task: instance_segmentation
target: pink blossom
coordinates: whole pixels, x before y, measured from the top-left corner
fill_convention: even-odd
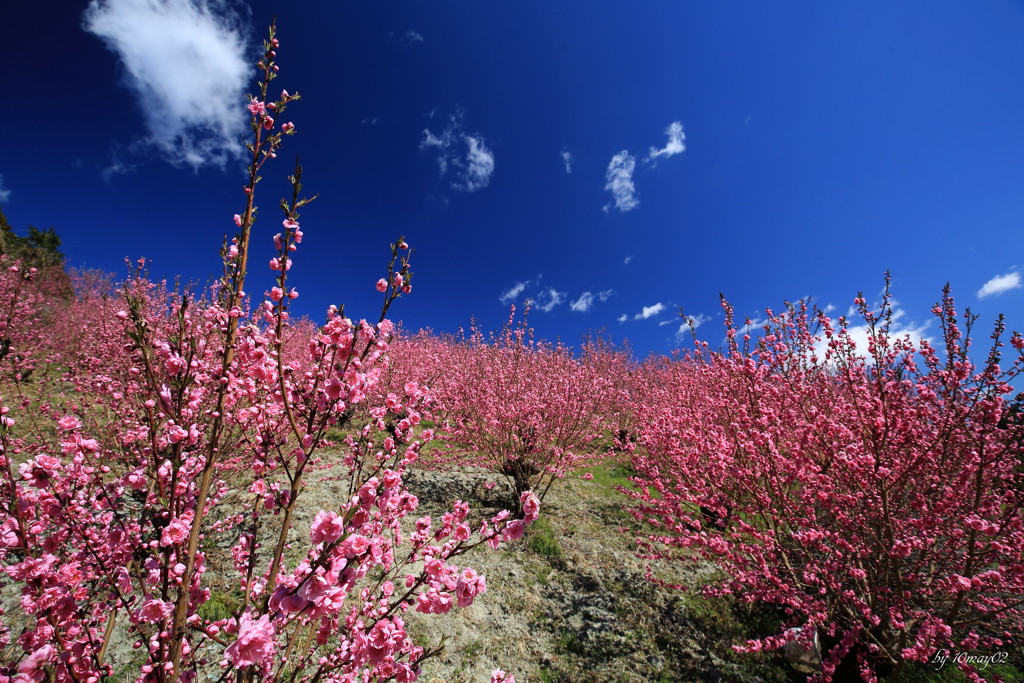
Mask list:
[[[174,518],[162,532],[161,541],[161,546],[178,545],[184,543],[187,539],[189,535],[192,521],[180,518]]]
[[[159,599],[152,596],[148,596],[136,613],[136,617],[139,621],[147,623],[155,623],[159,622],[170,615],[173,611],[173,604]]]
[[[321,543],[331,543],[340,538],[344,530],[344,520],[334,512],[320,511],[316,516],[313,523],[311,531],[311,541],[316,544]]]
[[[247,611],[241,616],[238,626],[238,637],[225,651],[225,658],[236,667],[243,667],[252,665],[269,663],[273,657],[276,648],[275,629],[268,615],[264,614],[258,620],[253,621],[251,613]]]
[[[459,607],[465,607],[471,605],[477,595],[486,592],[486,584],[484,576],[477,574],[472,568],[465,568],[459,574],[458,581],[456,587],[456,593]]]
[[[432,587],[425,592],[420,593],[417,597],[417,604],[416,611],[431,614],[444,614],[450,611],[452,606],[452,599],[450,594],[438,591],[436,587]]]
[[[539,515],[539,509],[540,505],[539,500],[535,494],[530,491],[525,491],[520,498],[520,502],[525,516],[524,519],[531,521],[536,519]]]
[[[81,424],[80,420],[70,415],[66,415],[58,420],[58,426],[63,430],[73,430],[79,428]]]
[[[177,425],[170,425],[167,430],[168,436],[168,440],[172,443],[179,443],[188,437],[188,432],[183,428]]]
[[[18,669],[19,674],[26,676],[28,680],[35,681],[42,681],[46,677],[46,673],[43,669],[55,655],[56,651],[53,645],[46,644],[33,652],[18,664]]]
[[[56,457],[45,454],[40,454],[33,461],[23,464],[19,467],[19,471],[23,479],[29,481],[32,486],[38,488],[46,488],[51,478],[56,474],[60,467],[60,459]]]
[[[516,683],[513,675],[504,671],[501,669],[493,669],[491,676],[491,683]]]
[[[370,541],[364,536],[357,534],[351,534],[342,544],[345,557],[354,558],[360,556],[366,553],[370,546]]]
[[[523,537],[525,530],[525,523],[521,520],[514,520],[505,527],[503,535],[505,540],[512,541],[518,540]]]

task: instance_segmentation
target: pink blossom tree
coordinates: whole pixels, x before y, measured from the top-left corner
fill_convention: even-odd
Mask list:
[[[996,324],[991,351],[980,368],[969,359],[971,316],[960,318],[947,289],[934,311],[942,331],[942,349],[893,335],[888,286],[880,310],[871,310],[862,296],[855,301],[867,331],[867,348],[855,348],[848,322],[818,315],[818,334],[805,304],[769,316],[762,336],[755,343],[732,323],[732,310],[726,303],[728,351],[714,354],[701,345],[685,359],[664,366],[650,401],[639,410],[643,431],[635,462],[639,472],[636,514],[659,528],[642,542],[651,556],[687,560],[708,558],[724,570],[725,578],[704,592],[777,605],[787,617],[777,635],[747,642],[740,650],[776,649],[796,639],[808,647],[819,633],[826,651],[819,680],[876,680],[879,674],[899,674],[909,662],[926,662],[943,650],[994,652],[1017,648],[1024,617],[1024,490],[1019,463],[1020,430],[1001,420],[1010,379],[1021,372],[1024,338],[1012,335],[1013,358],[1004,372],[1000,365],[1002,322]],[[960,662],[972,680],[981,680],[970,663]]]
[[[448,353],[456,359],[446,365],[452,371],[442,387],[435,390],[437,409],[447,417],[447,427],[438,433],[447,448],[436,453],[435,460],[485,467],[507,480],[515,502],[525,491],[534,490],[542,501],[556,480],[573,470],[605,454],[596,444],[609,427],[607,404],[614,391],[609,380],[600,375],[597,365],[573,356],[565,347],[534,341],[525,321],[515,326],[512,316],[501,334],[487,342],[478,331],[466,342],[450,345]]]

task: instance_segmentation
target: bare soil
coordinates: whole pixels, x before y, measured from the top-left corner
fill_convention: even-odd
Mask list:
[[[621,469],[609,466],[599,469],[593,482],[574,477],[557,482],[543,504],[541,519],[529,528],[525,539],[495,552],[483,545],[462,558],[464,563],[487,576],[488,591],[471,606],[440,618],[417,614],[408,619],[421,644],[435,645],[443,634],[451,636],[442,655],[424,664],[422,680],[432,683],[487,681],[492,669],[499,667],[514,674],[519,682],[786,681],[795,673],[776,658],[739,655],[730,648],[764,626],[765,615],[725,601],[709,602],[693,593],[658,586],[646,578],[650,561],[638,558],[635,538],[642,530],[627,510],[631,500],[614,487],[629,483]],[[480,470],[465,468],[445,471],[415,471],[406,476],[409,489],[421,499],[421,513],[440,514],[456,500],[464,500],[485,515],[509,505],[502,482],[489,491],[483,485],[494,476]],[[656,574],[697,587],[712,576],[715,568],[706,564],[674,562],[671,566],[655,566]]]

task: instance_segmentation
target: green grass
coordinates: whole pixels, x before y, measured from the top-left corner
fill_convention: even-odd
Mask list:
[[[554,529],[545,517],[540,517],[527,528],[527,548],[538,555],[546,559],[550,564],[561,564],[564,559],[564,553],[554,533]]]
[[[577,474],[581,475],[587,473],[593,475],[592,484],[605,491],[619,495],[618,487],[633,488],[633,483],[629,480],[629,476],[635,476],[636,472],[627,461],[610,461],[581,470]]]
[[[556,643],[556,649],[561,652],[582,653],[582,645],[577,634],[569,630],[561,630]]]
[[[233,595],[218,591],[213,591],[210,596],[209,600],[198,607],[198,613],[201,618],[211,620],[219,620],[231,617],[241,604],[240,599]]]
[[[967,676],[958,668],[956,664],[951,661],[945,664],[940,670],[935,664],[927,663],[914,663],[908,664],[901,676],[897,680],[901,683],[961,683],[968,680]],[[993,664],[978,672],[985,681],[1019,681],[1024,680],[1024,671],[1008,661],[1003,663]]]

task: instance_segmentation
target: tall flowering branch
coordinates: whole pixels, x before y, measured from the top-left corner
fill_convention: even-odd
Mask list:
[[[249,101],[254,137],[244,213],[236,215],[237,235],[223,250],[225,274],[212,298],[172,292],[148,280],[143,263],[121,287],[119,304],[89,296],[70,305],[61,329],[77,348],[62,352],[68,392],[40,407],[51,429],[23,431],[0,400],[0,561],[8,578],[20,585],[23,619],[2,621],[0,646],[11,646],[0,675],[18,680],[90,681],[113,675],[109,644],[125,629],[144,655],[136,680],[169,683],[219,677],[223,680],[414,681],[432,652],[413,644],[401,616],[411,609],[436,615],[469,604],[487,589],[485,577],[452,561],[475,546],[515,540],[537,515],[539,500],[529,491],[520,497],[521,520],[506,512],[470,523],[468,506],[460,502],[437,522],[421,517],[407,539],[402,521],[419,506],[402,479],[432,433],[419,425],[431,392],[418,384],[383,397],[377,392],[395,326],[385,317],[392,302],[411,291],[408,245],[402,239],[392,246],[382,313],[375,323],[352,320],[332,306],[323,325],[292,324],[288,308],[297,294],[287,278],[302,237],[298,212],[309,200],[301,196],[301,167],[291,178],[293,190],[270,264],[276,281],[254,312],[244,290],[258,172],[295,127],[273,121],[296,95],[267,102],[267,84],[275,76],[278,42],[272,27],[260,64],[260,96]],[[295,544],[294,514],[315,470],[329,469],[344,483],[345,496],[316,516],[306,544]],[[10,278],[0,278],[0,291],[12,292],[11,319],[32,315],[33,307]],[[239,598],[228,613],[205,611],[215,586]],[[346,432],[341,454],[324,452],[329,428]]]
[[[225,274],[221,291],[227,318],[221,321],[224,335],[221,372],[214,380],[219,382],[213,423],[210,427],[207,452],[199,477],[195,514],[189,533],[182,584],[191,585],[195,570],[195,560],[213,474],[224,429],[224,412],[230,382],[229,373],[235,358],[239,319],[242,313],[251,229],[256,217],[255,189],[261,179],[259,172],[268,159],[275,158],[284,134],[294,134],[294,126],[289,122],[274,132],[275,120],[271,114],[282,114],[288,103],[299,98],[297,93],[293,95],[284,90],[277,101],[268,101],[269,84],[277,75],[279,68],[274,61],[279,44],[276,34],[276,26],[272,23],[264,48],[264,54],[256,67],[262,71],[258,96],[250,98],[248,109],[252,118],[250,125],[254,135],[254,141],[245,145],[252,155],[248,168],[249,181],[244,188],[246,199],[244,213],[235,216],[235,223],[241,229],[224,255]],[[189,596],[187,592],[181,591],[176,599],[170,635],[172,643],[170,657],[174,672],[178,671],[184,642]]]

